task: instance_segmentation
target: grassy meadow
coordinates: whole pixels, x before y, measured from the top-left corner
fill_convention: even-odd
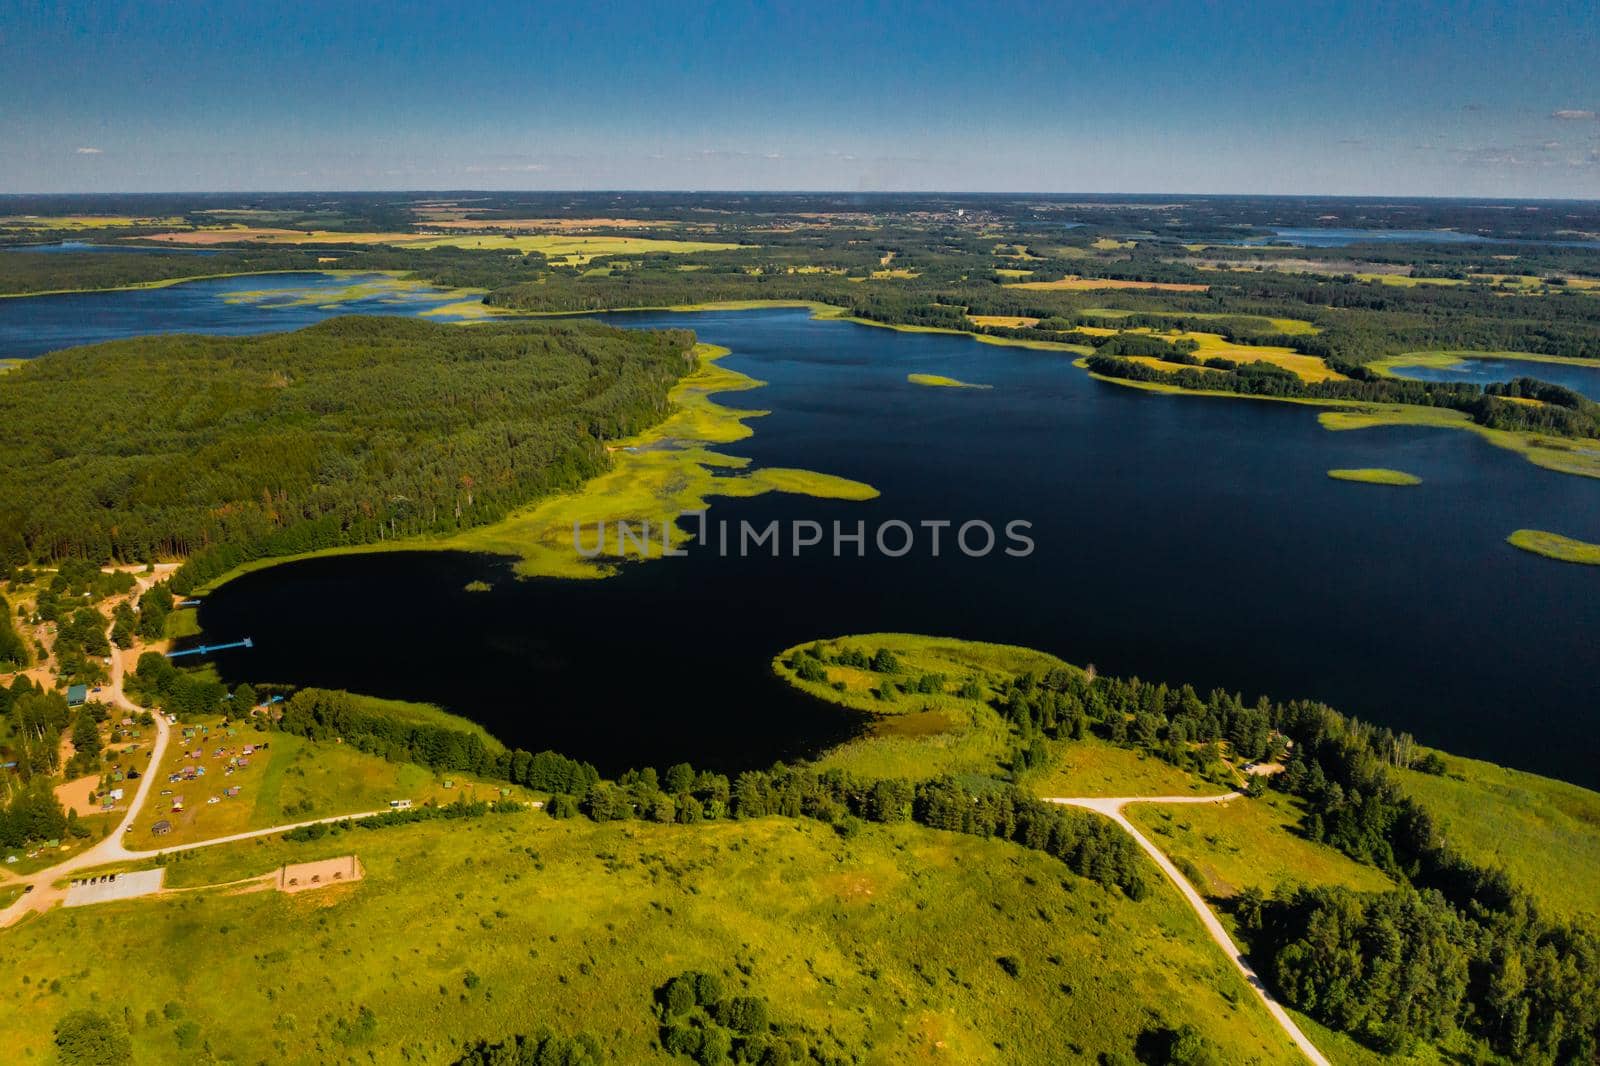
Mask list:
[[[1028,791],[1041,797],[1113,797],[1136,796],[1216,795],[1225,790],[1146,752],[1118,746],[1093,737],[1080,740],[1049,742],[1050,761],[1044,767],[1024,774],[1023,785]]]
[[[657,1047],[651,996],[667,979],[690,968],[719,974],[731,988],[767,997],[777,1020],[804,1027],[815,1047],[857,1052],[865,1063],[1062,1063],[1130,1053],[1144,1031],[1193,1024],[1227,1063],[1292,1063],[1295,1053],[1165,882],[1138,904],[1074,876],[1053,859],[1012,845],[907,826],[869,827],[847,842],[822,823],[775,819],[685,827],[553,820],[533,812],[344,834],[309,844],[247,842],[196,855],[170,868],[175,885],[199,872],[220,882],[267,872],[280,862],[358,853],[366,880],[290,897],[273,892],[204,891],[46,914],[8,931],[0,943],[0,1043],[19,1061],[48,1061],[51,1027],[68,1011],[89,1007],[128,1020],[138,1064],[199,1060],[207,1055],[293,1063],[448,1062],[466,1041],[549,1026],[559,1032],[591,1031],[618,1062],[674,1061]]]
[[[412,763],[392,762],[335,742],[316,742],[283,732],[259,730],[249,723],[234,724],[235,735],[229,736],[220,716],[181,724],[168,746],[152,795],[136,820],[127,844],[133,849],[150,850],[307,820],[384,809],[391,799],[411,799],[415,804],[448,803],[462,794],[495,799],[506,782],[479,781],[459,772],[439,773]],[[426,705],[370,700],[401,720],[423,721],[447,717],[454,728],[470,728],[487,738],[482,728]],[[185,767],[204,767],[205,774],[190,781],[168,782],[168,775]],[[169,821],[172,831],[157,838],[150,829],[157,821]],[[230,763],[241,758],[249,762],[228,772]],[[176,798],[184,801],[181,813],[172,810]],[[225,796],[224,789],[239,787],[238,796]],[[256,748],[248,757],[241,754],[246,745]],[[199,759],[187,757],[196,750],[202,753]],[[511,792],[528,799],[520,788]]]
[[[1560,781],[1491,764],[1441,753],[1446,767],[1443,776],[1398,770],[1397,781],[1435,816],[1449,845],[1476,863],[1505,869],[1515,882],[1532,892],[1539,903],[1557,915],[1600,914],[1600,793]]]
[[[1331,847],[1304,839],[1298,828],[1302,816],[1301,801],[1283,793],[1269,792],[1257,799],[1243,799],[1224,804],[1182,805],[1139,804],[1128,807],[1126,815],[1181,867],[1199,872],[1195,885],[1205,896],[1226,899],[1249,887],[1270,894],[1281,885],[1339,885],[1358,891],[1380,892],[1394,887],[1388,878],[1375,868],[1358,863]]]

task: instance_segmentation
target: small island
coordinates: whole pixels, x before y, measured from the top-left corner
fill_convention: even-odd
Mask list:
[[[1353,469],[1332,469],[1326,472],[1328,477],[1338,480],[1380,485],[1401,486],[1413,486],[1423,483],[1421,478],[1402,471],[1384,468],[1357,468]]]
[[[932,387],[968,389],[988,389],[993,387],[988,385],[967,383],[947,376],[921,373],[911,373],[906,376],[909,383]]]
[[[1600,565],[1600,544],[1592,543],[1546,531],[1527,529],[1519,529],[1507,537],[1508,543],[1520,549],[1560,561],[1583,565]]]

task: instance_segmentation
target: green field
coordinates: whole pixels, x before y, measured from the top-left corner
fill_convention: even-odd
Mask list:
[[[1128,817],[1147,831],[1153,841],[1180,865],[1186,863],[1200,874],[1195,886],[1208,897],[1228,898],[1249,887],[1268,894],[1285,885],[1340,885],[1359,891],[1384,892],[1394,884],[1374,867],[1362,865],[1329,846],[1306,840],[1299,830],[1303,806],[1297,798],[1270,791],[1259,799],[1243,799],[1224,804],[1188,805],[1132,805],[1127,810]]]
[[[1508,543],[1520,549],[1560,561],[1583,565],[1600,565],[1600,544],[1591,543],[1551,532],[1529,529],[1518,529],[1507,537]]]
[[[51,1027],[68,1011],[89,1007],[129,1020],[138,1063],[192,1061],[199,1052],[283,1062],[378,1061],[446,1062],[468,1040],[551,1026],[558,1032],[592,1031],[621,1063],[677,1061],[657,1050],[652,995],[668,978],[692,968],[720,974],[730,988],[766,997],[777,1020],[803,1028],[816,1047],[860,1053],[863,1063],[1060,1063],[1130,1053],[1141,1032],[1192,1024],[1227,1063],[1291,1063],[1293,1051],[1167,884],[1137,904],[1070,874],[1056,861],[1016,846],[909,827],[870,827],[847,842],[822,823],[776,819],[686,827],[556,821],[531,813],[346,834],[307,845],[242,843],[195,856],[170,868],[178,885],[201,873],[221,882],[270,871],[278,862],[359,853],[366,880],[301,895],[207,892],[49,913],[8,931],[0,946],[7,978],[0,986],[0,1043],[18,1060],[48,1060]]]
[[[1092,797],[1218,795],[1226,790],[1170,764],[1151,754],[1090,737],[1084,740],[1050,742],[1051,760],[1047,766],[1024,776],[1023,783],[1030,792],[1041,797]]]
[[[409,799],[419,806],[427,802],[446,803],[463,794],[495,799],[506,782],[480,781],[460,772],[438,773],[413,763],[393,762],[339,743],[310,741],[295,735],[239,724],[231,737],[219,716],[180,724],[160,768],[156,788],[135,823],[128,846],[148,850],[313,819],[385,809],[391,799]],[[476,731],[496,751],[502,747],[477,725],[425,705],[363,699],[403,722],[446,721],[452,728]],[[186,766],[205,768],[206,774],[191,781],[168,782],[169,774]],[[255,747],[247,766],[228,767],[246,745]],[[150,827],[159,821],[170,822],[171,832],[155,837]],[[184,810],[173,812],[173,799],[182,798]],[[237,796],[222,795],[231,786],[241,789]],[[510,790],[520,798],[533,798],[519,789]],[[186,752],[202,751],[200,759],[188,758]]]
[[[1444,755],[1444,776],[1404,770],[1395,774],[1404,788],[1428,809],[1440,824],[1448,844],[1476,863],[1502,869],[1556,915],[1600,915],[1600,793],[1567,783],[1471,759]]]
[[[1371,484],[1394,486],[1413,486],[1423,483],[1421,478],[1403,471],[1384,468],[1357,468],[1353,469],[1330,469],[1326,474],[1331,479]]]
[[[1231,314],[1224,312],[1157,311],[1103,308],[1087,308],[1080,314],[1102,318],[1124,318],[1134,315],[1147,315],[1174,318],[1209,320],[1228,319],[1252,321],[1259,324],[1262,332],[1289,335],[1312,335],[1321,331],[1310,322],[1302,319],[1274,317],[1245,314]]]

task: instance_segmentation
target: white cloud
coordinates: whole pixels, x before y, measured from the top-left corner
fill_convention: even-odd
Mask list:
[[[1559,109],[1551,113],[1552,118],[1565,121],[1583,121],[1596,119],[1597,113],[1592,110],[1568,109]]]
[[[103,150],[97,147],[85,146],[76,148],[76,154],[85,155],[96,155],[103,154]]]

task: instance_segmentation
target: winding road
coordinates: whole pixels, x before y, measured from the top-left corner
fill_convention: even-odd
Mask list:
[[[1174,884],[1199,919],[1212,939],[1224,952],[1278,1025],[1309,1061],[1319,1066],[1332,1066],[1329,1061],[1293,1020],[1279,1001],[1273,996],[1245,956],[1233,941],[1224,925],[1200,894],[1170,859],[1129,820],[1123,812],[1125,807],[1135,803],[1164,805],[1225,803],[1242,797],[1242,793],[1232,792],[1226,794],[1202,797],[1188,796],[1093,798],[1047,797],[1048,802],[1091,810],[1112,820],[1131,836],[1140,847]]]

